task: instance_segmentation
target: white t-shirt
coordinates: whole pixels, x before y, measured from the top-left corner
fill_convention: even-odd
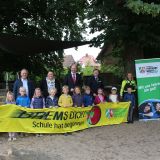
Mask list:
[[[112,102],[118,102],[118,95],[117,94],[115,95],[111,94],[110,93],[109,98]]]
[[[23,84],[23,86],[26,90],[27,97],[29,95],[28,82],[28,80],[26,79],[21,79],[21,80]]]

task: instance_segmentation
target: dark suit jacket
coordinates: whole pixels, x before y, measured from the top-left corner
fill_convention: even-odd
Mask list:
[[[64,85],[70,86],[69,87],[69,89],[73,88],[74,90],[75,86],[77,86],[82,87],[83,81],[82,83],[82,78],[80,74],[76,73],[76,82],[74,83],[72,76],[72,74],[70,73],[68,74],[67,74],[64,80]]]
[[[98,79],[98,81],[96,80],[94,76],[91,76],[88,81],[87,84],[91,89],[91,90],[93,93],[97,93],[98,88],[102,88],[103,90],[104,86],[102,80],[99,76]]]
[[[13,89],[13,91],[15,99],[18,97],[19,93],[19,88],[23,86],[23,84],[21,80],[22,79],[17,79],[14,84]],[[35,87],[32,81],[30,80],[28,80],[28,86],[29,98],[31,99],[32,98],[34,93]]]
[[[46,79],[43,79],[41,82],[40,87],[42,91],[43,96],[46,98],[47,98],[48,94],[49,96],[47,83]],[[57,90],[57,92],[56,96],[59,97],[61,93],[61,89],[59,81],[56,79],[55,80],[55,87]]]

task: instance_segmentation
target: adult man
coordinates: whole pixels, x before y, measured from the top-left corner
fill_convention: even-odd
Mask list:
[[[42,80],[40,88],[41,88],[43,96],[44,96],[46,99],[49,94],[49,90],[52,88],[56,88],[57,90],[57,94],[55,95],[59,97],[60,95],[61,90],[59,81],[57,80],[53,72],[51,71],[50,70],[47,74],[47,77],[46,78]]]
[[[93,94],[95,96],[97,93],[98,88],[102,88],[103,90],[104,86],[103,83],[100,77],[99,76],[99,70],[98,69],[94,69],[93,72],[93,76],[91,76],[87,83],[88,86],[90,87]]]
[[[64,80],[64,85],[70,86],[69,87],[70,93],[73,93],[75,86],[77,86],[82,87],[82,83],[83,84],[81,75],[77,73],[77,66],[74,62],[74,64],[72,64],[70,70],[71,68],[71,72],[68,74],[66,76]]]
[[[27,97],[28,95],[30,99],[33,97],[34,91],[35,88],[33,83],[32,81],[28,79],[28,70],[26,69],[22,69],[20,73],[20,79],[17,79],[14,84],[13,88],[13,92],[15,97],[15,100],[19,94],[19,89],[20,87],[24,87],[26,90]]]

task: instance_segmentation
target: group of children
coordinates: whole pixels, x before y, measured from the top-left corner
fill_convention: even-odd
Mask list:
[[[72,96],[69,94],[69,90],[68,86],[63,86],[62,89],[62,95],[58,98],[56,95],[57,91],[56,88],[51,88],[49,91],[49,96],[45,98],[43,97],[42,92],[40,88],[36,88],[32,99],[29,98],[26,93],[26,89],[24,87],[20,87],[19,90],[19,96],[18,96],[15,101],[13,93],[9,91],[7,94],[6,99],[6,104],[15,104],[24,107],[35,109],[39,109],[56,107],[86,107],[106,102],[118,102],[120,101],[119,97],[117,93],[117,88],[112,86],[111,93],[106,99],[106,97],[102,88],[97,89],[97,95],[94,97],[91,92],[90,86],[86,86],[84,89],[84,94],[81,93],[81,88],[79,87],[75,87],[74,92]],[[132,89],[128,87],[128,91],[129,92],[124,95],[124,101],[131,101],[132,104],[130,108],[131,110],[131,114],[133,114],[132,111],[135,105],[135,98],[133,94],[132,93]],[[17,140],[16,139],[15,133],[9,133],[9,141],[13,140]],[[128,120],[131,121],[132,118]]]

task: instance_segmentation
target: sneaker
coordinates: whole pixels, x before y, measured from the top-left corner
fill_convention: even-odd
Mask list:
[[[12,138],[10,137],[9,136],[8,141],[12,141]]]

